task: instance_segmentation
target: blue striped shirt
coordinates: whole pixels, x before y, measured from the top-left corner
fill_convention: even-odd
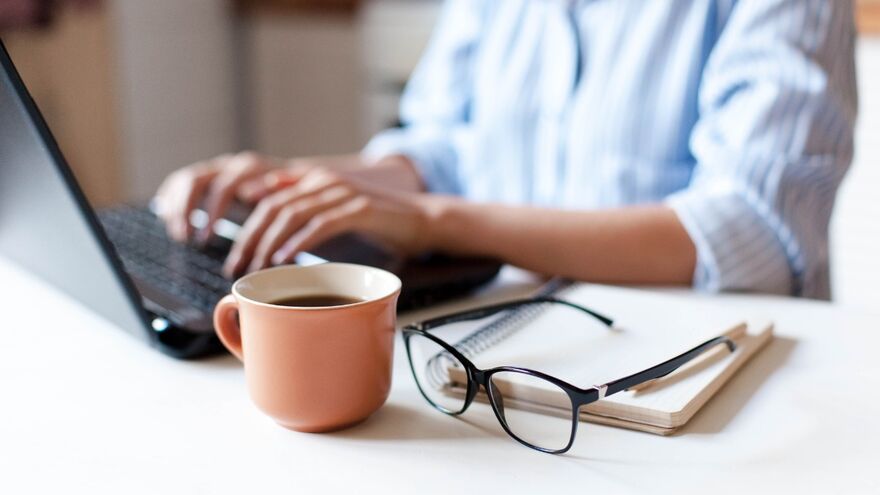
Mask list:
[[[839,0],[448,0],[430,45],[409,82],[401,104],[402,128],[387,130],[373,138],[363,153],[372,159],[391,154],[405,154],[417,165],[430,191],[457,194],[476,200],[576,209],[595,209],[640,204],[665,204],[674,209],[698,249],[694,286],[708,291],[741,290],[829,298],[828,225],[836,190],[851,161],[856,103],[852,2]]]

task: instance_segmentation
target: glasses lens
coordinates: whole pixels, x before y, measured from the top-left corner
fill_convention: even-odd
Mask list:
[[[492,403],[512,434],[530,445],[552,451],[564,450],[569,444],[573,433],[573,406],[570,398],[565,391],[549,381],[526,373],[503,371],[492,374],[489,383]]]
[[[407,348],[414,376],[419,387],[428,400],[436,407],[447,413],[454,414],[460,413],[464,408],[467,391],[468,378],[465,366],[453,355],[437,343],[429,338],[418,334],[412,334],[407,342]]]

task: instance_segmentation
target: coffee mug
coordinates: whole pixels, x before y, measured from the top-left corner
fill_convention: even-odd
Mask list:
[[[340,429],[361,422],[383,405],[390,391],[396,318],[396,303],[402,283],[395,275],[377,268],[345,263],[325,263],[311,266],[285,266],[267,269],[244,276],[233,285],[231,294],[224,297],[215,308],[214,323],[217,334],[226,348],[243,362],[249,394],[256,406],[282,426],[303,432],[322,432]],[[347,299],[348,304],[315,306],[313,301],[327,297]],[[295,306],[297,300],[307,301],[310,306]]]

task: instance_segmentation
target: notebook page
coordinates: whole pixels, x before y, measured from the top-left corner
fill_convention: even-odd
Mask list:
[[[644,290],[583,284],[566,290],[564,298],[597,311],[616,320],[613,331],[588,316],[569,308],[552,306],[525,328],[472,358],[477,367],[486,368],[505,365],[529,368],[545,372],[583,388],[607,382],[653,366],[742,324],[743,315],[731,311],[718,298],[668,294]],[[668,427],[693,413],[684,410],[736,357],[721,347],[690,374],[683,373],[674,383],[641,392],[622,392],[590,406],[589,412],[643,421]],[[565,407],[564,400],[551,389],[537,391],[530,379],[518,384],[517,375],[508,375],[503,386],[520,388],[510,391],[536,403]],[[743,342],[755,337],[747,336]]]

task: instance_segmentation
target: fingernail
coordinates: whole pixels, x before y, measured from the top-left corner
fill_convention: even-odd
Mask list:
[[[281,264],[286,262],[290,259],[292,254],[296,251],[296,243],[288,242],[283,245],[273,254],[272,258],[273,264]]]
[[[287,255],[287,253],[281,250],[277,250],[272,256],[272,263],[275,265],[279,265],[285,263]]]

